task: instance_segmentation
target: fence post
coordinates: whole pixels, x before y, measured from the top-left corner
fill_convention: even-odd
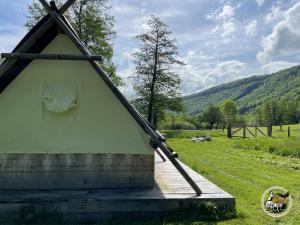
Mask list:
[[[257,125],[255,125],[255,138],[257,135]]]
[[[282,131],[282,121],[280,124],[280,131]]]
[[[269,124],[268,127],[268,136],[271,137],[272,137],[272,124]]]
[[[228,124],[227,127],[227,136],[228,138],[232,138],[232,129],[231,124]]]
[[[243,125],[243,138],[246,138],[246,125]]]
[[[289,125],[288,127],[288,137],[290,137],[291,133],[291,129]]]

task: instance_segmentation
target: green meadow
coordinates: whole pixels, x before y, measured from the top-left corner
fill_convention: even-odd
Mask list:
[[[177,135],[171,132],[172,137],[167,141],[179,154],[180,159],[201,174],[231,194],[236,197],[236,215],[232,218],[228,220],[222,220],[215,222],[211,221],[212,224],[243,224],[257,225],[274,224],[295,225],[300,224],[300,125],[293,125],[291,128],[291,137],[287,138],[287,126],[283,126],[282,132],[279,127],[273,127],[273,137],[244,138],[238,138],[228,139],[223,131],[190,131],[178,132]],[[260,203],[261,196],[270,186],[281,186],[289,190],[292,195],[293,201],[293,205],[289,213],[284,217],[277,219],[268,216],[262,211]],[[212,135],[212,141],[199,143],[191,142],[189,138],[198,135]],[[191,224],[205,224],[209,222],[194,221],[190,221]],[[190,224],[183,220],[182,223],[169,223],[172,224]]]

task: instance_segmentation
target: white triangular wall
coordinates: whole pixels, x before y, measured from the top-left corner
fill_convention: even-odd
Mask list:
[[[108,87],[102,79],[96,72],[89,62],[83,61],[41,60],[35,60],[24,69],[19,75],[0,95],[0,152],[13,153],[20,153],[24,152],[31,153],[110,153],[133,154],[153,154],[153,150],[149,147],[149,140],[148,136],[137,123],[126,109]],[[50,112],[44,109],[42,98],[43,90],[45,84],[58,83],[69,83],[76,83],[78,95],[78,106],[62,114]],[[60,34],[44,49],[43,53],[80,54],[80,52],[72,42],[66,35]]]

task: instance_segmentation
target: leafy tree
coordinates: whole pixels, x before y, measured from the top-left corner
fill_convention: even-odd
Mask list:
[[[285,118],[286,122],[290,124],[294,123],[298,123],[300,120],[300,106],[299,101],[287,101],[286,104],[286,113]]]
[[[202,120],[208,124],[210,128],[211,129],[212,129],[214,125],[219,123],[223,122],[223,115],[220,109],[216,106],[212,104],[209,104],[205,110],[204,110],[200,116]]]
[[[263,117],[261,107],[257,108],[254,114],[255,114],[255,120],[256,124],[262,125],[263,123]]]
[[[298,123],[300,122],[300,101],[294,100],[283,100],[285,103],[285,116],[284,114],[285,123],[291,124]]]
[[[272,123],[270,124],[278,125],[282,123],[290,124],[294,123],[298,123],[300,119],[300,114],[299,101],[295,100],[282,99],[278,101],[273,100],[269,100],[263,103],[259,109],[257,109],[256,114],[256,120],[259,120],[260,124],[267,124]]]
[[[196,128],[196,129],[200,129],[201,127],[201,122],[199,116],[198,117],[196,116],[188,116],[190,117],[186,117],[185,120],[190,123],[194,125]]]
[[[233,100],[229,99],[226,99],[221,105],[221,109],[223,113],[224,117],[224,122],[227,124],[233,124],[231,123],[236,122],[238,116],[238,112],[235,104]]]
[[[116,85],[122,85],[123,83],[121,78],[116,74],[116,67],[112,61],[113,53],[113,48],[112,43],[116,36],[114,29],[113,31],[114,17],[110,13],[110,7],[108,4],[108,0],[77,0],[70,8],[66,15],[66,16],[82,41],[92,54],[98,54],[103,56],[103,62],[100,63],[102,67]],[[27,21],[26,21],[25,25],[29,30],[44,16],[46,15],[46,11],[37,0],[34,0],[28,7]],[[61,6],[63,2],[62,0],[56,0],[57,6]]]
[[[181,61],[177,59],[178,51],[175,39],[171,38],[171,32],[166,24],[161,21],[158,17],[152,16],[151,17],[148,22],[149,29],[145,32],[135,37],[137,40],[141,41],[142,45],[138,51],[134,53],[135,61],[135,65],[134,88],[137,94],[137,97],[134,102],[136,107],[144,114],[146,115],[149,122],[156,128],[157,121],[162,117],[164,111],[168,110],[171,111],[182,111],[183,107],[182,99],[179,92],[180,79],[178,74],[177,74],[172,70],[172,66],[177,65],[184,65]]]
[[[263,121],[267,124],[274,124],[274,125],[276,124],[275,120],[276,122],[277,110],[277,106],[275,102],[273,101],[267,101],[262,104],[262,108],[261,109],[263,117]]]
[[[157,127],[158,129],[167,130],[193,130],[197,129],[196,125],[191,122],[189,116],[188,118],[180,113],[168,112],[166,112],[165,111],[163,120],[161,120]]]

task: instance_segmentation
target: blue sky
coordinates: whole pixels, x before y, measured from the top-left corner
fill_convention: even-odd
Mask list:
[[[180,75],[182,80],[181,90],[183,94],[194,93],[219,84],[256,74],[263,74],[272,72],[299,64],[300,56],[300,0],[294,0],[185,0],[150,0],[146,1],[130,0],[111,0],[113,14],[116,20],[115,27],[117,38],[114,42],[114,61],[118,68],[118,72],[126,82],[126,86],[122,88],[123,92],[129,96],[133,94],[130,77],[132,76],[134,67],[132,53],[138,49],[139,43],[132,37],[147,29],[147,21],[151,15],[159,16],[164,22],[168,24],[173,32],[173,37],[177,39],[179,50],[179,57],[187,64],[180,68],[175,68]],[[27,6],[32,0],[0,0],[0,52],[9,52],[15,46],[26,33],[24,26]]]

